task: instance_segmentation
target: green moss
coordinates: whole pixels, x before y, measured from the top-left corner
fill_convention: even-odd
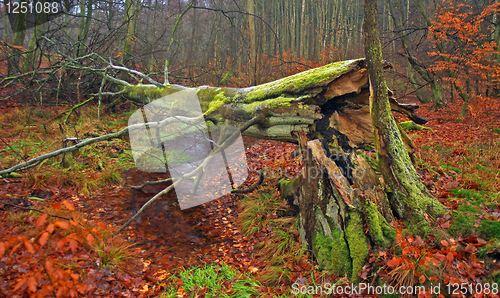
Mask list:
[[[485,196],[487,196],[487,193],[483,192],[477,192],[473,190],[469,190],[460,188],[453,188],[455,189],[451,189],[448,191],[458,197],[462,197],[471,200],[475,201],[476,203],[475,205],[483,203],[486,203]]]
[[[287,180],[284,178],[283,178],[278,182],[278,186],[281,193],[283,197],[293,196],[296,192],[297,188],[293,185],[299,180],[299,176],[291,180]]]
[[[212,113],[217,110],[225,104],[231,102],[231,98],[224,96],[224,91],[219,91],[213,96],[213,100],[209,102],[208,108],[203,115],[206,116]],[[207,96],[207,93],[203,95]],[[210,90],[211,92],[214,90]]]
[[[338,230],[334,230],[332,233],[332,239],[320,233],[316,234],[313,243],[314,247],[317,251],[316,255],[318,264],[324,269],[330,270],[334,273],[342,276],[347,273],[350,276],[352,272],[351,264],[352,260],[350,256],[348,247],[342,232]]]
[[[349,213],[350,215],[349,222],[346,230],[346,234],[347,242],[349,246],[350,256],[352,260],[352,266],[351,283],[359,280],[358,276],[362,271],[362,269],[365,264],[369,251],[366,237],[363,231],[363,222],[357,211],[353,211]]]
[[[459,207],[458,210],[462,212],[476,213],[480,213],[482,212],[478,210],[472,206],[468,205],[463,205]]]
[[[262,108],[272,109],[276,108],[280,106],[291,106],[291,101],[295,101],[298,100],[297,98],[280,96],[280,97],[275,98],[271,98],[263,101],[257,101],[244,105],[243,108],[245,112],[253,115],[257,109]]]
[[[418,130],[419,131],[428,130],[432,130],[432,128],[422,126],[417,124],[412,121],[404,121],[406,122],[401,122],[399,123],[404,130],[407,131],[414,131]]]
[[[493,238],[500,238],[500,221],[482,220],[480,226],[479,225],[480,235],[483,237],[487,240],[489,240]]]
[[[474,226],[475,222],[473,217],[467,215],[462,212],[458,211],[453,211],[452,213],[450,229],[449,227],[448,232],[454,236],[460,236],[460,235],[464,236],[464,237],[472,234],[474,230]]]
[[[264,99],[278,96],[283,93],[288,92],[300,92],[306,88],[310,88],[323,82],[339,77],[357,65],[357,62],[363,59],[357,59],[355,60],[341,61],[313,69],[275,81],[257,86],[253,87],[247,95],[246,98],[246,102],[260,101]]]
[[[150,102],[163,96],[163,91],[164,93],[165,88],[148,85],[137,84],[132,86],[126,87],[126,91],[127,95],[133,98],[140,99],[147,99],[146,103],[147,102]]]
[[[496,241],[492,241],[487,243],[486,245],[479,247],[478,252],[477,254],[479,258],[483,259],[487,254],[493,253],[499,250],[500,250],[500,241],[498,240]]]
[[[389,249],[393,245],[396,236],[395,231],[387,222],[383,216],[378,210],[375,204],[370,201],[366,201],[365,207],[365,215],[368,226],[370,233],[371,238],[377,247],[381,247],[385,249]]]

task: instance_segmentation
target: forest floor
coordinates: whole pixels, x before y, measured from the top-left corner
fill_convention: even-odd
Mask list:
[[[276,183],[283,178],[290,179],[301,171],[300,159],[290,157],[296,145],[277,142],[244,138],[249,168],[249,178],[242,188],[248,187],[258,180],[257,172],[265,168],[268,174],[263,184],[254,192],[246,196],[232,194],[196,207],[180,210],[174,193],[168,194],[151,206],[123,232],[112,238],[112,232],[116,230],[165,185],[148,186],[139,191],[127,187],[148,180],[164,179],[166,174],[142,172],[134,168],[125,140],[112,141],[54,159],[22,173],[22,177],[0,178],[0,297],[24,297],[36,293],[41,297],[54,293],[59,297],[86,295],[91,297],[212,297],[248,296],[287,297],[292,296],[292,283],[304,285],[321,281],[335,282],[346,279],[322,273],[299,247],[294,215],[280,198]],[[451,102],[446,108],[434,111],[430,105],[423,105],[416,113],[431,120],[425,125],[429,130],[407,132],[417,147],[417,166],[424,182],[432,193],[451,209],[470,213],[475,228],[481,226],[481,221],[500,222],[500,103],[494,102],[479,102],[472,105],[462,123],[456,120],[462,106],[460,101]],[[129,113],[106,115],[101,122],[84,123],[95,115],[95,107],[85,108],[71,119],[74,125],[57,125],[63,108],[32,108],[11,99],[0,103],[1,136],[0,153],[3,168],[60,146],[65,137],[109,133],[125,126]],[[478,234],[468,235],[466,230],[449,223],[435,223],[452,230],[458,242],[479,248],[486,245],[500,229],[494,225]],[[497,247],[492,246],[483,254],[490,258],[478,268],[477,281],[498,280]]]

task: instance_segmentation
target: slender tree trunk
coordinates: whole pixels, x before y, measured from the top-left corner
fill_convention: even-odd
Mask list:
[[[7,14],[7,9],[4,8],[3,13],[2,11],[3,19],[3,38],[5,42],[10,43],[12,40],[12,32],[11,25],[9,21],[8,12]]]
[[[78,57],[82,55],[86,49],[86,44],[93,12],[93,0],[82,0],[80,3],[80,16],[77,34],[77,40],[74,54]]]
[[[136,17],[137,9],[136,5],[139,5],[140,0],[136,0],[137,4],[132,0],[125,0],[125,13],[124,20],[126,23],[126,29],[124,45],[123,49],[122,62],[123,64],[128,65],[130,61],[133,54],[134,45],[136,41],[136,33],[137,25],[136,27],[137,19]]]
[[[37,14],[36,13],[35,27],[33,28],[33,32],[28,46],[28,50],[26,58],[23,62],[22,70],[25,71],[36,68],[36,63],[37,49],[38,41],[45,32],[45,24],[48,19],[47,13],[41,13]],[[41,3],[46,3],[46,1],[41,1]]]
[[[379,159],[379,168],[389,189],[388,197],[394,216],[405,221],[408,227],[425,233],[430,231],[427,218],[435,218],[446,213],[444,206],[428,193],[426,188],[420,180],[419,176],[412,164],[395,121],[391,114],[382,64],[382,52],[379,38],[376,0],[364,0],[364,14],[365,50],[370,76],[371,88],[370,105],[372,120],[375,130],[376,146]]]
[[[24,44],[25,35],[26,31],[26,13],[19,13],[17,16],[16,26],[14,31],[15,31],[12,43],[13,47],[10,55],[8,61],[8,73],[9,75],[17,73],[19,70],[19,66],[20,58],[23,52],[22,48]],[[21,0],[20,4],[24,3],[28,3],[28,0]]]
[[[248,73],[250,85],[256,85],[257,79],[257,56],[255,24],[255,17],[253,16],[255,13],[255,0],[247,0],[247,12],[249,13],[248,18],[248,40],[249,44],[248,59]]]

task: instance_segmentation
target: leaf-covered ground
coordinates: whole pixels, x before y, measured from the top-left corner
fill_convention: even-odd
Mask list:
[[[300,172],[300,159],[290,157],[295,146],[291,144],[244,138],[250,176],[242,188],[248,187],[258,180],[257,172],[266,168],[266,180],[257,190],[245,197],[232,194],[200,206],[181,211],[173,193],[155,203],[124,231],[114,238],[111,234],[165,185],[149,186],[140,191],[129,188],[144,181],[167,178],[160,174],[140,172],[133,167],[125,140],[121,140],[95,145],[91,149],[55,159],[23,173],[23,178],[0,178],[0,297],[47,297],[54,294],[58,297],[85,295],[92,297],[179,297],[249,296],[290,297],[293,283],[305,286],[316,283],[346,281],[344,277],[333,276],[320,272],[299,247],[293,211],[281,200],[275,183],[282,178],[290,179]],[[455,212],[452,216],[435,223],[437,227],[448,230],[455,238],[452,242],[420,238],[405,234],[398,223],[400,248],[386,252],[374,252],[361,277],[369,279],[376,273],[386,281],[395,283],[398,273],[412,272],[412,282],[424,284],[435,279],[450,282],[475,282],[498,281],[498,246],[490,240],[500,235],[500,186],[500,105],[496,102],[476,102],[462,123],[455,121],[462,103],[457,101],[445,109],[434,111],[429,104],[417,111],[431,120],[426,126],[433,129],[407,132],[417,145],[417,164],[423,180],[434,195]],[[92,116],[92,107],[73,117],[73,125],[56,125],[61,118],[56,116],[65,109],[33,109],[7,99],[0,107],[2,126],[0,153],[3,168],[60,146],[65,136],[101,134],[113,131],[125,125],[128,114],[108,115],[99,123],[86,124],[85,119]],[[418,273],[405,264],[419,264],[444,269],[441,273],[432,272]]]

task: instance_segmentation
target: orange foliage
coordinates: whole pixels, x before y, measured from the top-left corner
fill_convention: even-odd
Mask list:
[[[430,28],[429,38],[434,40],[436,47],[435,51],[429,52],[429,56],[438,56],[442,59],[435,62],[430,69],[436,72],[441,72],[444,80],[449,81],[467,94],[469,100],[478,97],[483,96],[484,88],[497,87],[499,83],[500,65],[494,61],[494,56],[499,53],[495,42],[489,41],[494,29],[488,23],[487,18],[500,9],[500,3],[490,5],[480,14],[474,14],[471,7],[465,4],[455,4],[450,0],[444,0],[434,23]]]

